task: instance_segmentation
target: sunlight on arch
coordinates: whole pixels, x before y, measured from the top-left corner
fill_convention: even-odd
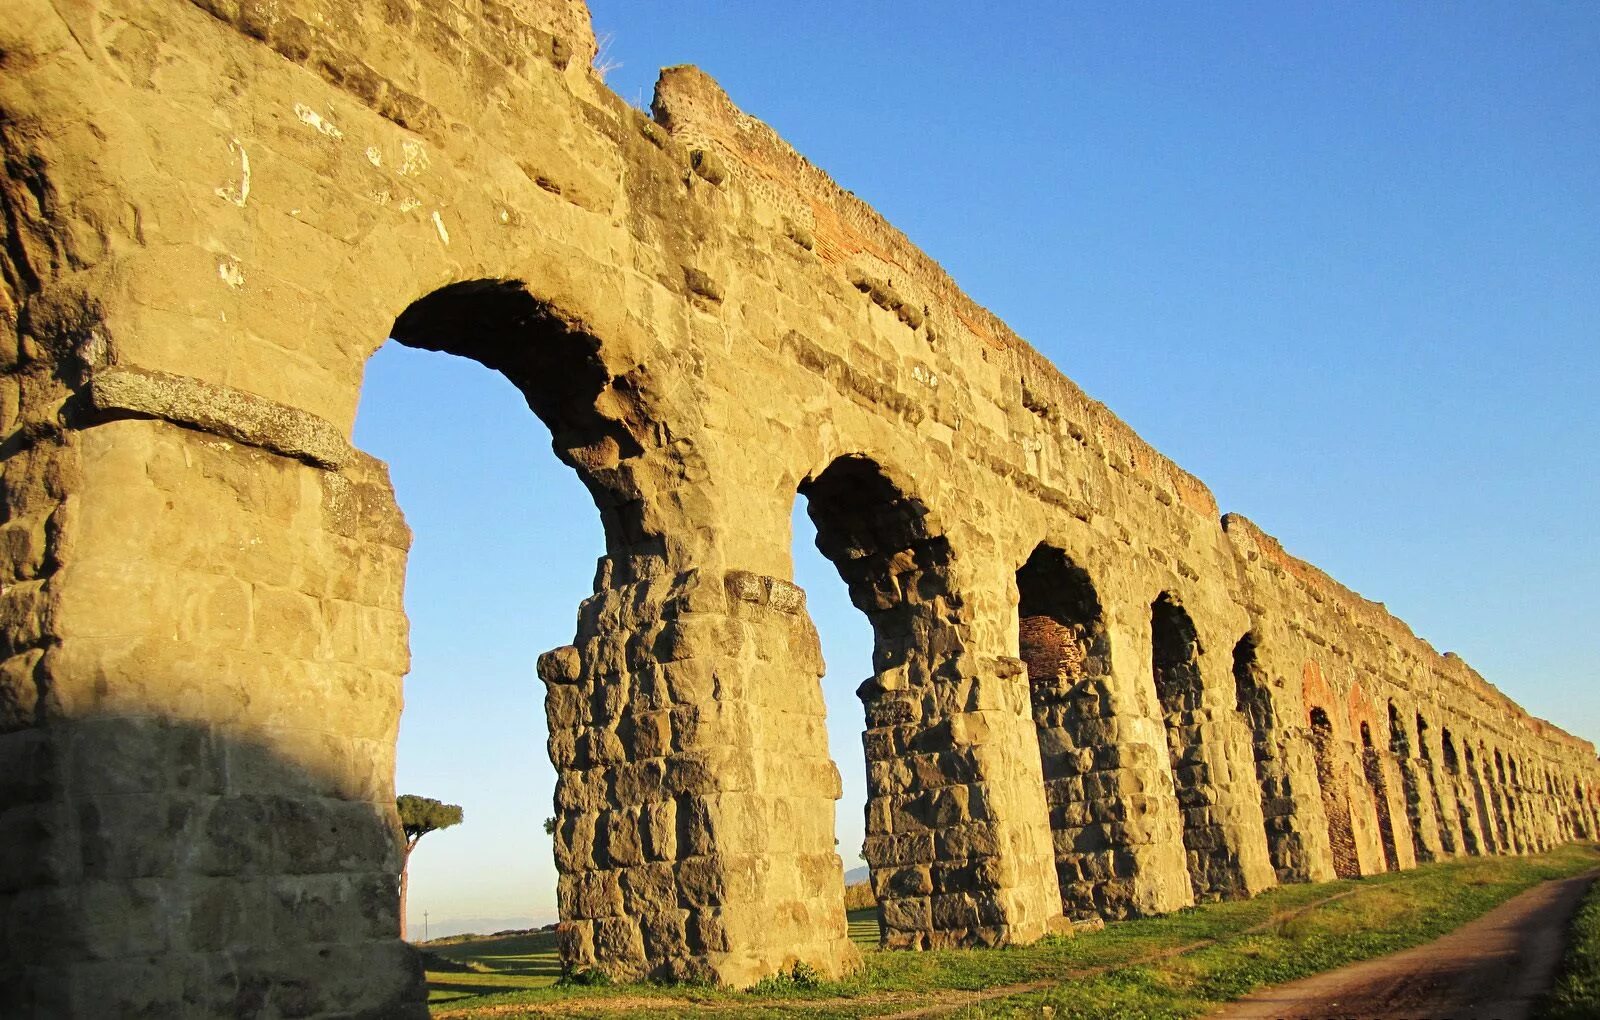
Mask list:
[[[591,592],[596,560],[604,551],[602,528],[590,495],[573,471],[551,454],[551,434],[506,376],[464,357],[414,350],[390,340],[369,361],[354,433],[355,445],[387,463],[399,503],[414,535],[405,580],[412,655],[398,742],[396,789],[463,805],[464,824],[421,841],[410,866],[410,935],[421,938],[425,913],[430,936],[543,924],[556,920],[556,873],[543,819],[551,814],[555,775],[547,756],[543,691],[533,672],[537,654],[572,641],[578,603]]]

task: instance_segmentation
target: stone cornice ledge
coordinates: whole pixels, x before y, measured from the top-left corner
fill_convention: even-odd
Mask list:
[[[339,429],[320,417],[254,394],[185,376],[134,368],[102,368],[91,377],[87,389],[88,402],[97,411],[108,414],[127,413],[158,418],[275,452],[329,470],[337,470],[354,458],[354,451]]]

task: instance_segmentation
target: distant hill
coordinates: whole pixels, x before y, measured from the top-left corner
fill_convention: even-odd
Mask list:
[[[844,871],[844,884],[849,885],[868,881],[870,877],[870,869],[866,865]]]
[[[536,928],[555,920],[547,917],[542,919],[527,915],[506,917],[433,917],[427,927],[427,937],[434,939],[473,933],[487,935],[498,931]],[[424,923],[410,923],[408,927],[408,939],[413,942],[421,942],[424,937]]]

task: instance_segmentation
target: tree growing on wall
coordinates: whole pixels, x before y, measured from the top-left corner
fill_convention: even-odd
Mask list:
[[[414,795],[402,795],[397,798],[397,809],[404,834],[403,860],[400,878],[400,896],[399,927],[402,940],[407,936],[407,894],[409,859],[418,842],[426,834],[453,826],[462,822],[464,814],[461,806]]]

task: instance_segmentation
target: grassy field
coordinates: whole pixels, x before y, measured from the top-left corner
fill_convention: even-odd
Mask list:
[[[1548,1020],[1592,1020],[1600,1015],[1600,882],[1596,882],[1590,889],[1573,920],[1569,933],[1568,942],[1556,986],[1542,1003],[1537,1015]]]
[[[1255,989],[1429,941],[1540,881],[1575,874],[1600,864],[1600,853],[1592,846],[1569,846],[1536,858],[1470,858],[1354,881],[1280,887],[1252,900],[1209,905],[1158,918],[1110,924],[1103,931],[1043,940],[1031,946],[994,950],[888,953],[875,951],[876,925],[871,911],[850,914],[850,935],[866,947],[862,971],[840,982],[770,981],[747,993],[707,987],[636,985],[601,987],[558,985],[559,968],[552,936],[522,936],[427,947],[467,970],[428,973],[436,1018],[510,1017],[558,1014],[603,1017],[691,1017],[714,1013],[753,1017],[860,1017],[896,1015],[1029,1016],[1154,1020],[1196,1017]],[[1591,932],[1598,948],[1590,966],[1600,966],[1600,902],[1591,897]],[[1565,1018],[1595,1013],[1551,1014]]]
[[[511,992],[552,987],[562,975],[553,932],[531,935],[429,944],[426,950],[461,966],[447,971],[431,969],[428,973],[430,1002],[437,1005]]]

